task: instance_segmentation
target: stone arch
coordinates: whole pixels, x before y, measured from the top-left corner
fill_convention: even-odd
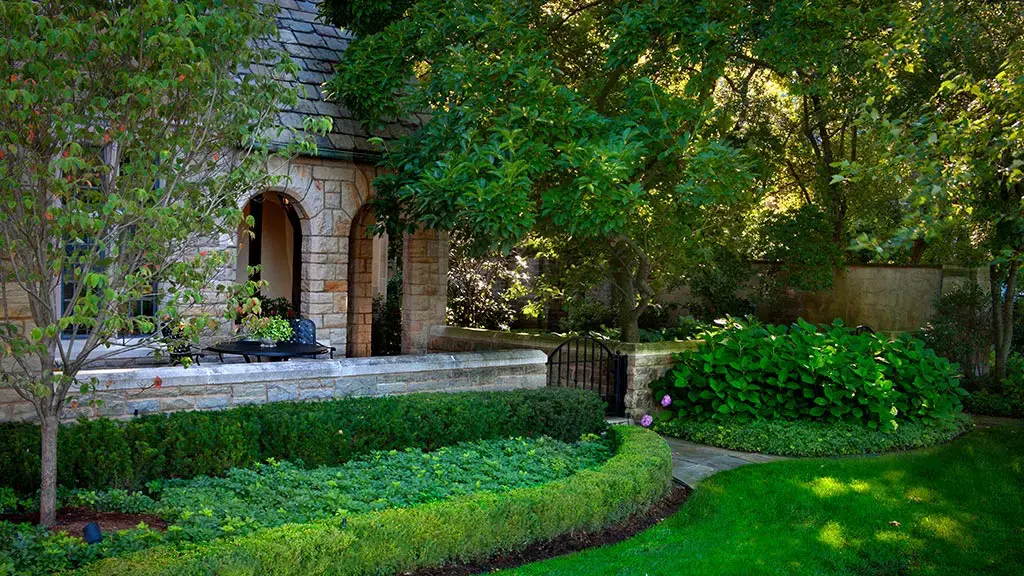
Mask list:
[[[375,222],[375,217],[369,205],[363,204],[351,220],[348,236],[348,272],[347,276],[348,290],[346,349],[346,357],[365,357],[372,355],[372,311],[374,292],[374,238],[370,233],[370,228]]]
[[[259,264],[263,267],[260,277],[269,283],[264,291],[269,297],[287,297],[299,312],[308,307],[310,299],[305,273],[310,229],[309,211],[302,204],[300,196],[285,189],[271,188],[244,197],[241,207],[246,216],[255,216],[255,238],[247,233],[247,227],[244,222],[237,231],[236,281],[246,280],[246,269],[248,265]]]

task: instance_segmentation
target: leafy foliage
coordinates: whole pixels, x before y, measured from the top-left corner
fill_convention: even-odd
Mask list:
[[[376,208],[388,228],[405,228],[419,223],[464,233],[476,255],[494,248],[509,251],[533,231],[552,240],[556,251],[582,251],[603,270],[585,279],[592,286],[610,278],[619,289],[625,339],[634,339],[636,318],[679,271],[705,255],[701,247],[743,223],[736,212],[750,201],[751,161],[723,129],[727,122],[715,105],[712,91],[728,51],[728,25],[708,25],[709,18],[730,19],[736,12],[715,2],[680,2],[629,4],[595,2],[578,9],[567,3],[510,3],[498,0],[392,2],[376,11],[349,2],[329,2],[327,11],[337,25],[367,31],[350,42],[329,85],[329,95],[344,103],[366,126],[428,112],[423,127],[386,145],[384,162],[394,170],[376,179]],[[382,18],[370,24],[370,13]]]
[[[953,419],[933,424],[914,422],[901,424],[897,430],[887,431],[866,428],[861,425],[839,422],[764,420],[746,422],[734,419],[703,421],[681,418],[655,424],[655,430],[666,435],[682,438],[693,442],[742,451],[801,457],[846,456],[909,450],[928,447],[949,441],[972,429],[973,424],[968,416],[962,414]]]
[[[527,268],[525,259],[513,253],[501,254],[474,255],[470,250],[468,241],[457,233],[453,233],[449,258],[448,279],[447,321],[449,325],[474,328],[497,329],[508,329],[518,313],[517,300],[526,293]]]
[[[843,251],[831,241],[833,231],[825,214],[817,206],[805,205],[793,211],[769,214],[760,225],[758,252],[761,259],[776,263],[769,276],[774,289],[787,288],[808,291],[821,291],[831,287],[835,268],[843,262]]]
[[[93,382],[77,380],[81,369],[118,352],[107,350],[120,335],[138,336],[126,349],[157,348],[167,325],[173,337],[194,342],[218,327],[207,306],[227,291],[216,275],[234,257],[233,251],[207,250],[208,238],[234,233],[243,216],[237,204],[241,195],[270,186],[276,179],[267,172],[268,159],[315,150],[310,140],[273,125],[280,106],[295,107],[298,92],[281,79],[299,73],[290,57],[263,40],[277,35],[274,4],[242,0],[147,0],[143,2],[73,2],[16,0],[0,4],[0,24],[7,38],[0,50],[0,255],[0,359],[4,363],[0,385],[14,388],[33,405],[42,425],[43,471],[40,482],[47,502],[53,504],[57,420],[70,389],[89,390]],[[311,134],[329,129],[331,120],[308,118],[304,125]],[[40,518],[43,525],[53,522],[53,506],[46,504]],[[292,142],[272,151],[272,141]]]
[[[953,291],[939,296],[935,302],[935,312],[929,324],[922,330],[921,337],[929,347],[933,349],[940,355],[958,364],[968,378],[975,378],[983,374],[983,368],[988,364],[991,350],[991,297],[976,282],[966,282],[956,287]]]
[[[980,379],[969,392],[968,396],[964,399],[965,410],[977,414],[1020,418],[1024,417],[1024,353],[1014,353],[1009,356],[1007,363],[1007,377],[1002,380],[991,378]]]
[[[385,356],[402,354],[402,275],[398,274],[388,280],[386,294],[375,296],[373,300],[372,332],[371,343],[373,356]]]
[[[535,439],[508,439],[463,443],[430,452],[410,448],[404,451],[376,452],[340,466],[306,470],[286,462],[270,461],[250,469],[231,469],[225,478],[198,477],[190,480],[153,481],[147,486],[148,495],[120,490],[102,492],[74,490],[60,496],[65,505],[130,513],[153,513],[171,522],[165,535],[142,528],[113,537],[118,544],[85,554],[86,545],[79,539],[15,526],[7,534],[0,528],[0,555],[13,559],[13,573],[18,575],[69,568],[104,557],[115,556],[157,545],[204,542],[223,537],[239,536],[270,527],[423,504],[481,492],[502,493],[572,476],[580,471],[599,466],[612,456],[608,444],[596,437],[570,444],[542,437]],[[57,542],[64,544],[63,550],[53,550]],[[20,546],[16,544],[19,532],[22,536]]]
[[[242,325],[245,331],[246,336],[252,339],[257,340],[267,339],[276,342],[286,341],[292,337],[294,331],[291,325],[287,319],[283,317],[274,315],[269,315],[257,316],[253,315],[245,318]]]
[[[314,403],[285,403],[250,406],[214,412],[189,412],[144,416],[123,423],[99,418],[65,426],[61,432],[59,480],[66,487],[140,489],[149,481],[165,478],[189,478],[199,475],[220,476],[233,467],[247,467],[270,458],[300,462],[305,466],[336,465],[372,451],[414,447],[430,450],[459,442],[514,436],[547,436],[571,443],[582,435],[605,430],[604,404],[595,393],[553,388],[509,392],[426,394],[381,398],[360,398]],[[39,426],[26,423],[0,425],[0,479],[24,495],[37,487]]]
[[[866,112],[865,125],[886,135],[887,150],[878,163],[868,166],[852,165],[847,168],[852,175],[892,172],[910,168],[908,203],[912,206],[899,233],[889,238],[860,238],[862,243],[882,252],[908,243],[915,234],[938,234],[952,225],[966,226],[989,264],[992,300],[992,342],[995,353],[993,371],[998,378],[1006,378],[1006,366],[1013,340],[1014,301],[1019,293],[1019,272],[1024,256],[1024,131],[1019,130],[1024,120],[1024,44],[1016,34],[1002,52],[1002,61],[996,70],[971,67],[957,68],[944,78],[926,105],[898,117],[889,117],[870,105]],[[1018,28],[1024,11],[1014,12]]]
[[[603,464],[562,479],[501,494],[481,492],[435,503],[327,519],[306,524],[293,524],[259,531],[239,539],[223,540],[183,551],[161,548],[122,558],[105,560],[86,567],[82,574],[89,576],[197,574],[306,574],[319,571],[355,576],[413,572],[418,569],[483,559],[503,551],[515,550],[567,533],[600,529],[648,508],[663,497],[671,487],[671,454],[663,439],[652,432],[632,427],[611,427],[615,455]]]
[[[962,391],[953,366],[917,339],[905,335],[893,341],[874,334],[858,334],[837,321],[831,326],[815,326],[801,320],[789,327],[730,319],[724,328],[706,333],[699,351],[677,355],[678,364],[663,377],[651,384],[656,397],[671,396],[671,410],[660,413],[662,422],[676,418],[717,421],[732,418],[742,421],[769,420],[814,420],[864,426],[872,429],[895,430],[903,422],[920,422],[926,425],[952,421],[961,410]]]

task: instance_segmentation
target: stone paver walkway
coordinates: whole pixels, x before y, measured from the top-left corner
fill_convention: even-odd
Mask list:
[[[691,488],[695,488],[703,479],[718,472],[732,469],[749,464],[763,463],[787,459],[785,457],[735,451],[711,446],[703,445],[672,437],[664,437],[672,452],[673,460],[673,475],[676,480],[685,484]]]

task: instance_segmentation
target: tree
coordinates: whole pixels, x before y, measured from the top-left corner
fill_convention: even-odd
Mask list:
[[[903,234],[883,242],[873,241],[880,251],[903,242],[919,230],[943,230],[952,224],[965,223],[970,227],[972,239],[985,252],[989,265],[991,287],[992,339],[995,355],[994,375],[1003,380],[1013,339],[1014,303],[1020,292],[1019,278],[1024,252],[1024,43],[1018,41],[1006,47],[1005,59],[997,72],[987,77],[968,70],[957,70],[943,82],[922,114],[891,120],[872,109],[868,120],[891,138],[891,155],[888,162],[872,169],[883,171],[902,165],[913,167],[910,201],[915,208],[909,215]],[[856,166],[858,173],[869,169]],[[873,243],[871,238],[863,238],[864,243]]]
[[[586,280],[595,284],[610,279],[615,291],[624,342],[638,339],[638,319],[664,286],[678,279],[686,269],[708,258],[717,239],[740,236],[746,221],[739,215],[752,203],[753,163],[723,129],[730,125],[715,100],[731,43],[730,23],[742,12],[740,2],[698,2],[622,3],[597,1],[509,2],[495,0],[352,2],[338,0],[326,4],[328,17],[357,35],[343,54],[329,91],[371,128],[387,119],[425,114],[421,129],[388,143],[384,159],[393,172],[376,179],[378,219],[395,232],[419,224],[463,232],[480,254],[491,248],[509,250],[532,231],[552,240],[553,247],[585,254],[595,273]]]
[[[55,522],[56,452],[59,418],[73,389],[85,395],[94,384],[78,380],[81,369],[110,355],[115,339],[132,336],[130,347],[156,347],[165,326],[179,338],[194,338],[214,322],[205,305],[212,297],[210,287],[229,254],[206,249],[219,234],[233,234],[241,216],[237,203],[241,193],[267,186],[268,130],[280,103],[298,100],[293,91],[275,79],[275,73],[296,73],[295,65],[257,40],[277,33],[268,5],[241,0],[173,0],[65,2],[17,0],[0,4],[0,22],[7,36],[0,50],[0,295],[3,313],[0,323],[0,385],[11,387],[34,407],[42,427],[40,524]]]

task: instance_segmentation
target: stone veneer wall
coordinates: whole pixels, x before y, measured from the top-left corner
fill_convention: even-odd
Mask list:
[[[81,378],[96,378],[97,386],[93,397],[103,403],[90,406],[87,398],[74,398],[78,402],[65,408],[62,419],[102,416],[121,419],[140,414],[229,408],[241,405],[283,401],[319,400],[359,396],[377,396],[434,391],[491,391],[544,387],[546,375],[546,355],[540,351],[510,350],[503,351],[323,360],[293,360],[285,362],[246,364],[219,364],[189,367],[171,366],[148,368],[83,371]],[[0,422],[35,420],[34,408],[9,389],[0,389]]]
[[[643,344],[631,344],[608,341],[609,348],[628,356],[627,367],[627,387],[625,401],[627,414],[636,421],[655,407],[648,384],[663,375],[674,363],[673,354],[697,348],[699,341],[686,341]],[[533,349],[549,354],[566,339],[555,336],[444,326],[435,326],[430,330],[430,351],[450,351],[524,349]]]

